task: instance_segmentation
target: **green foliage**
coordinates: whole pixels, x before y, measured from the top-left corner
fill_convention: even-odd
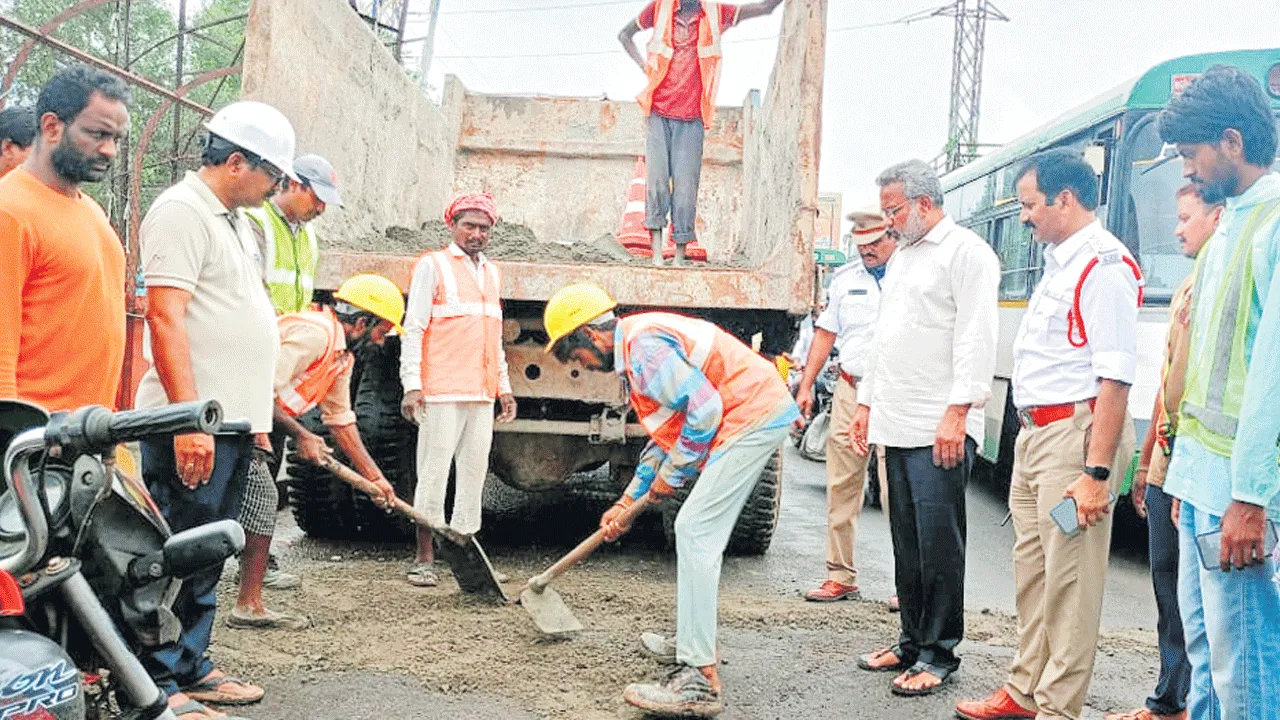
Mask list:
[[[207,71],[241,63],[245,20],[251,0],[188,0],[187,28],[196,30],[185,37],[182,80],[176,83],[177,19],[170,3],[165,0],[109,0],[72,18],[50,31],[51,36],[87,53],[142,76],[167,89],[188,83]],[[142,188],[140,208],[145,212],[151,201],[185,169],[199,166],[203,118],[191,109],[180,109],[180,124],[175,135],[174,111],[167,100],[136,86],[130,103],[131,127],[109,179],[85,189],[102,203],[122,235],[128,223],[127,200],[132,173],[141,172]],[[6,99],[6,104],[33,104],[41,87],[55,71],[79,62],[59,50],[37,43],[20,69]],[[76,4],[80,0],[0,0],[0,12],[38,28]],[[241,87],[238,75],[195,88],[187,95],[191,100],[215,109],[238,98]],[[5,28],[0,31],[0,53],[8,70],[28,37]],[[157,119],[140,166],[133,154],[147,124],[163,107],[168,108]],[[230,20],[206,29],[201,27],[225,18]]]

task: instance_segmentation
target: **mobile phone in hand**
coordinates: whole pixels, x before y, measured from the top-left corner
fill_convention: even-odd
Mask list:
[[[1196,540],[1202,566],[1206,571],[1221,571],[1221,553],[1222,531],[1218,530],[1197,534]],[[1280,538],[1275,524],[1268,520],[1264,532],[1262,556],[1264,560],[1274,552]]]
[[[1084,528],[1079,525],[1078,508],[1075,498],[1071,497],[1066,497],[1050,510],[1050,517],[1067,538],[1073,538],[1080,534]],[[1113,505],[1116,500],[1115,492],[1110,492],[1108,502]]]

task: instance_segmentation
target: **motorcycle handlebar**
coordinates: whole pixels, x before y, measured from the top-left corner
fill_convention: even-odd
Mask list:
[[[45,441],[47,448],[60,448],[64,455],[101,452],[116,444],[139,440],[147,437],[196,433],[216,433],[228,428],[222,424],[222,409],[216,400],[200,402],[186,402],[153,409],[112,412],[100,406],[92,406],[53,414],[46,428]]]

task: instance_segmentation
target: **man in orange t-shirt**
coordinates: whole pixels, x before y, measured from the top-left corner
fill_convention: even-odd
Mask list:
[[[125,348],[124,301],[125,259],[121,243],[100,205],[79,189],[80,183],[100,181],[105,176],[129,122],[127,85],[110,74],[83,66],[60,71],[41,90],[36,106],[38,132],[30,158],[0,180],[0,285],[0,398],[18,398],[57,412],[95,403],[114,408]]]

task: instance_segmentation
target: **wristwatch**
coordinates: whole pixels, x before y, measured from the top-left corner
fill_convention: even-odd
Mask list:
[[[1086,465],[1083,469],[1084,474],[1088,475],[1098,481],[1105,481],[1109,479],[1110,473],[1110,469],[1103,466],[1090,466]]]

